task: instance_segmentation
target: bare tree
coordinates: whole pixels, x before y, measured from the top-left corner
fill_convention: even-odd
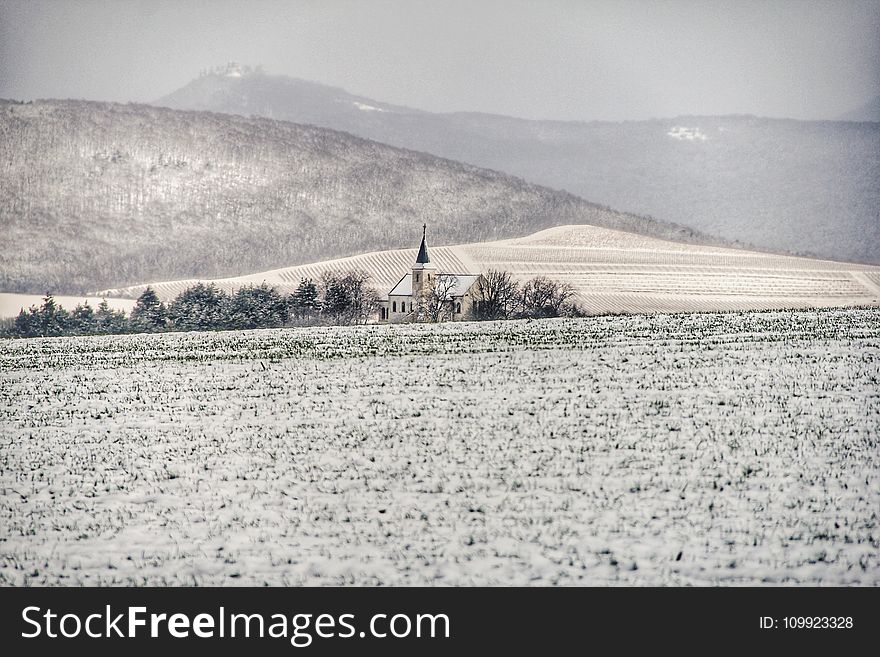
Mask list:
[[[509,318],[513,313],[518,296],[519,288],[518,284],[514,281],[511,273],[506,271],[490,270],[484,275],[476,297],[475,315],[479,319],[489,320]]]
[[[422,303],[426,320],[434,323],[447,321],[452,318],[454,307],[453,293],[457,284],[457,278],[452,275],[435,276],[432,286],[425,291]]]
[[[520,314],[525,317],[537,318],[546,317],[558,317],[564,313],[568,301],[574,297],[576,291],[570,284],[552,280],[543,276],[539,276],[528,281],[522,288],[520,298]]]
[[[379,295],[375,289],[370,285],[371,275],[362,270],[353,270],[346,272],[342,279],[342,284],[347,291],[352,305],[351,311],[352,323],[366,323],[368,319],[377,309]]]
[[[369,317],[376,309],[378,298],[377,292],[369,285],[370,275],[361,270],[353,270],[341,274],[326,272],[322,278],[323,298],[321,306],[326,319],[335,324],[350,324],[365,323]]]

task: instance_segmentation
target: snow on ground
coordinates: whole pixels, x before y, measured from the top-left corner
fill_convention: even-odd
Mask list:
[[[440,271],[461,273],[505,270],[521,281],[540,275],[573,285],[580,306],[590,314],[753,310],[779,308],[880,305],[880,267],[669,241],[590,225],[566,225],[543,230],[522,238],[449,246],[429,247],[430,256]],[[371,253],[213,281],[219,287],[231,293],[244,285],[267,283],[288,294],[294,291],[303,277],[319,280],[324,273],[360,269],[370,273],[372,284],[384,295],[409,271],[416,256],[415,248]],[[153,282],[152,286],[165,301],[173,298],[197,280]],[[146,288],[146,284],[103,291],[108,296],[136,298]]]
[[[30,295],[10,293],[0,293],[0,319],[16,317],[22,309],[27,309],[35,305],[41,307],[44,297],[40,295]],[[55,296],[55,302],[68,310],[73,310],[77,305],[88,303],[96,310],[104,298],[97,296],[81,297],[71,296]],[[108,306],[114,310],[122,310],[129,313],[136,302],[132,299],[107,298]]]
[[[0,341],[0,583],[19,585],[140,584],[662,585],[773,584],[880,585],[880,310],[840,310],[607,317],[578,320],[381,326]]]

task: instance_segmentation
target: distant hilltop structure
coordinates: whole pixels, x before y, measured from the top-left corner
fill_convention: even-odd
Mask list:
[[[482,273],[440,273],[429,258],[426,241],[426,225],[423,225],[423,235],[418,254],[410,273],[404,275],[379,303],[379,323],[458,321],[473,318],[479,309],[482,287],[486,282]]]
[[[262,75],[266,72],[261,64],[254,67],[233,62],[230,62],[225,65],[201,70],[198,77],[218,76],[229,77],[243,77],[253,75]]]

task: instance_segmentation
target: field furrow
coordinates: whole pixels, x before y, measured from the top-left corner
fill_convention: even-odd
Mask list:
[[[542,276],[572,284],[585,311],[592,313],[643,313],[654,312],[755,310],[778,308],[880,305],[880,267],[682,243],[593,226],[584,225],[554,227],[523,238],[453,246],[431,247],[428,252],[439,271],[462,273],[495,270],[509,271],[518,280]],[[247,284],[269,283],[290,294],[302,278],[320,280],[324,273],[359,269],[368,272],[379,294],[387,293],[402,276],[409,273],[417,251],[411,249],[380,252],[215,281],[227,293]],[[163,298],[171,299],[196,281],[179,281],[152,285]],[[144,285],[106,292],[111,296],[133,297],[143,292]]]

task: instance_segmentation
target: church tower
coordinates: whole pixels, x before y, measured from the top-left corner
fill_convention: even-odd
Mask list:
[[[423,308],[425,298],[431,294],[437,274],[436,268],[430,261],[428,254],[426,243],[426,223],[423,227],[423,236],[416,261],[412,268],[412,302],[414,308]]]

